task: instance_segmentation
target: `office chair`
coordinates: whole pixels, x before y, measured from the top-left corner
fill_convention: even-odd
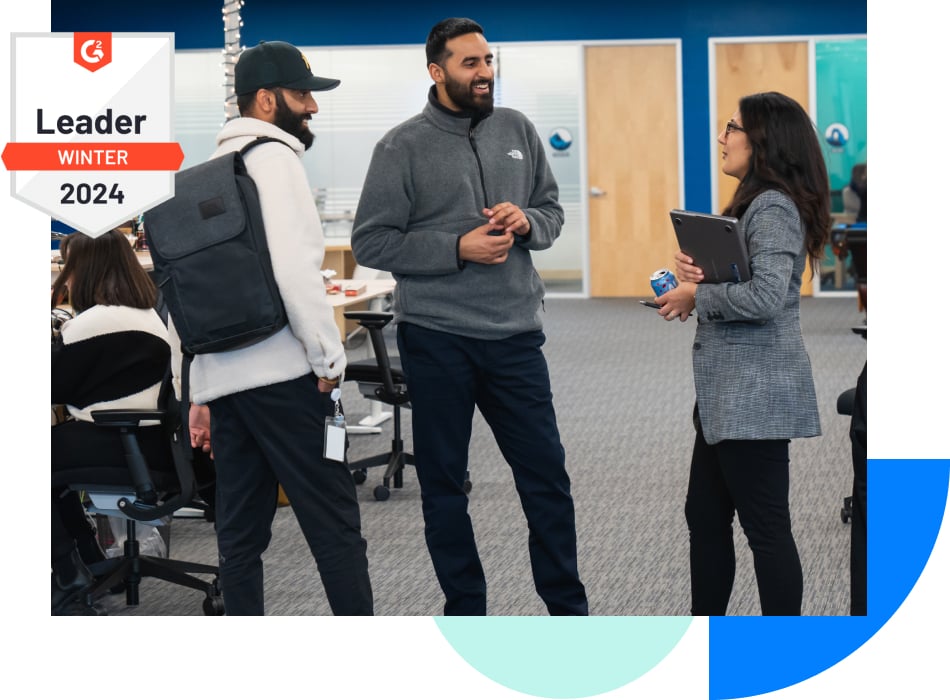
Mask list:
[[[835,255],[844,261],[850,252],[851,258],[851,270],[855,279],[855,285],[859,300],[859,308],[866,312],[867,306],[867,262],[866,247],[867,241],[867,225],[866,220],[849,225],[841,224],[834,227],[831,234],[832,249]]]
[[[846,235],[846,248],[851,252],[854,270],[856,287],[859,296],[860,308],[866,312],[867,306],[867,233],[866,222],[859,222],[848,228]]]
[[[383,329],[392,319],[392,313],[372,311],[344,311],[344,317],[354,320],[368,332],[374,354],[374,358],[348,363],[344,381],[355,381],[361,394],[371,400],[392,406],[393,438],[389,452],[358,460],[349,464],[355,483],[360,484],[366,481],[368,468],[386,465],[382,483],[374,488],[373,495],[377,501],[386,501],[390,495],[390,481],[394,488],[401,488],[403,484],[403,473],[406,465],[414,465],[413,455],[405,451],[401,430],[401,407],[409,407],[409,399],[399,358],[391,358],[388,353],[383,335]]]
[[[836,409],[838,414],[850,417],[853,415],[854,411],[857,389],[857,387],[852,387],[842,392],[837,398]],[[840,517],[843,523],[847,524],[852,517],[853,509],[853,496],[847,496],[843,498],[843,505],[840,511]],[[865,325],[852,328],[853,332],[867,339],[867,329]]]
[[[359,421],[357,425],[351,424],[347,426],[347,434],[378,434],[382,432],[380,425],[392,418],[392,413],[383,411],[383,405],[380,401],[371,400],[371,413]],[[357,264],[353,271],[351,279],[355,281],[364,280],[374,280],[384,277],[392,278],[390,273]],[[347,333],[344,340],[344,347],[350,351],[364,344],[368,335],[368,329],[360,324],[355,329]],[[368,303],[367,311],[386,312],[391,310],[392,302],[392,294],[382,297],[372,298]]]
[[[143,577],[153,577],[204,592],[203,611],[207,616],[224,614],[217,567],[140,554],[136,523],[161,525],[164,518],[194,503],[198,487],[193,468],[190,441],[187,430],[187,414],[183,418],[180,405],[174,395],[169,368],[163,381],[158,410],[97,410],[91,414],[96,425],[114,430],[124,449],[127,464],[85,468],[64,469],[53,472],[52,486],[85,493],[91,503],[88,512],[120,517],[126,520],[126,539],[122,556],[87,565],[96,581],[79,595],[84,605],[89,606],[118,585],[124,585],[127,606],[139,605],[139,586]],[[138,441],[137,432],[140,427],[162,424],[169,441],[167,465],[148,464]],[[214,578],[210,581],[191,574],[211,574]],[[173,466],[173,470],[161,470],[160,466]]]
[[[835,226],[832,232],[832,245],[836,255],[843,260],[851,252],[853,269],[860,310],[867,311],[867,258],[866,254],[867,232],[866,220],[854,224]],[[837,412],[841,415],[852,416],[855,397],[855,388],[851,388],[841,393],[837,400]],[[843,500],[840,516],[843,523],[847,524],[852,517],[853,503],[853,496],[845,496]],[[868,327],[864,326],[853,327],[852,332],[861,335],[866,341]]]
[[[405,466],[415,464],[413,455],[405,451],[401,430],[401,407],[411,408],[404,375],[399,358],[389,356],[382,330],[393,318],[393,313],[372,311],[346,311],[343,316],[356,321],[368,331],[374,354],[372,359],[356,361],[348,364],[344,381],[356,381],[361,394],[369,399],[393,406],[393,438],[389,452],[358,460],[349,464],[355,483],[363,484],[367,477],[367,469],[374,466],[387,465],[382,483],[374,488],[374,498],[379,501],[386,501],[390,495],[390,480],[394,488],[401,488],[403,484],[403,474]],[[471,492],[472,484],[466,471],[466,478],[463,486],[466,493]]]
[[[206,454],[197,449],[193,454],[192,464],[198,485],[192,501],[179,510],[178,517],[202,517],[208,522],[215,522],[214,469],[213,460]],[[157,271],[150,268],[147,272],[156,287],[157,297],[155,309],[164,324],[168,326],[168,310],[160,284],[161,280]]]
[[[838,395],[836,408],[839,415],[850,416],[852,415],[855,397],[856,388],[850,388]],[[848,523],[852,514],[853,501],[852,496],[847,496],[843,498],[843,505],[840,512],[840,517],[844,525]]]

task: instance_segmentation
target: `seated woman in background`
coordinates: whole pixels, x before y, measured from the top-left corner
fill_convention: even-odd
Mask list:
[[[98,427],[92,422],[91,411],[103,409],[156,409],[161,385],[171,357],[166,327],[155,310],[157,291],[148,274],[142,268],[123,233],[114,230],[94,238],[81,233],[70,234],[60,245],[64,266],[52,289],[52,308],[69,303],[75,316],[64,323],[52,340],[51,403],[66,406],[67,419],[51,428],[51,470],[109,466],[126,467],[124,452],[115,431]],[[51,516],[52,614],[94,613],[76,604],[76,594],[93,582],[86,565],[103,556],[78,494],[67,489],[53,488]],[[141,431],[142,450],[149,462],[171,468],[167,440],[160,425]]]
[[[739,180],[738,188],[723,214],[737,217],[750,255],[751,280],[739,283],[703,283],[703,272],[682,250],[675,255],[679,286],[657,298],[664,318],[685,320],[695,308],[698,322],[693,347],[693,371],[697,399],[694,415],[696,430],[685,509],[690,541],[692,613],[700,616],[725,615],[736,573],[732,525],[736,513],[750,545],[763,615],[801,615],[803,589],[802,567],[792,531],[789,504],[789,439],[820,435],[820,423],[811,365],[802,337],[799,308],[802,274],[810,260],[813,270],[821,258],[831,229],[829,182],[816,132],[808,115],[797,102],[776,92],[746,95],[719,136],[723,172]]]

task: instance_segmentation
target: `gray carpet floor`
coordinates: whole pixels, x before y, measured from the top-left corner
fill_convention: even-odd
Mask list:
[[[667,323],[632,299],[571,299],[554,297],[545,301],[546,352],[575,501],[580,571],[589,595],[591,615],[689,615],[688,537],[683,512],[692,440],[691,410],[694,398],[690,361],[693,324]],[[850,329],[865,322],[854,298],[803,298],[802,325],[816,380],[824,435],[791,443],[791,505],[794,531],[804,569],[804,615],[847,615],[849,604],[848,557],[851,527],[840,519],[843,498],[850,493],[852,472],[847,417],[836,413],[837,395],[853,386],[866,358],[866,341]],[[510,474],[484,421],[476,415],[470,454],[470,512],[488,582],[488,610],[491,615],[545,615],[545,608],[533,589],[527,547],[527,530]],[[371,468],[367,482],[357,487],[378,615],[440,615],[443,601],[424,543],[418,483],[410,466],[403,485],[386,501],[375,501],[372,492],[383,471]],[[330,615],[316,569],[290,507],[278,509],[265,562],[266,606],[268,615]],[[125,606],[123,596],[111,596],[103,603],[109,615],[202,615],[202,594],[156,580],[145,580],[138,607]],[[213,525],[202,520],[177,518],[171,523],[170,555],[177,559],[210,563],[217,561]],[[729,614],[758,615],[760,610],[748,545],[736,525],[737,574]],[[349,456],[352,460],[389,450],[392,421],[383,423],[381,435],[352,435]],[[371,407],[352,384],[344,383],[343,402],[351,425],[368,413]],[[347,353],[354,359],[366,358],[369,344],[353,343]],[[402,412],[407,448],[412,444],[409,412]]]

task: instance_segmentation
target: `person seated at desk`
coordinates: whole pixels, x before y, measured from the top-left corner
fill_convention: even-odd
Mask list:
[[[866,199],[867,195],[866,178],[866,163],[860,163],[853,166],[849,183],[842,191],[842,196],[845,213],[853,215],[855,222],[867,222],[867,212]]]
[[[64,322],[52,338],[51,403],[65,406],[66,420],[51,428],[51,470],[114,465],[124,469],[127,461],[115,431],[94,425],[90,412],[103,409],[156,409],[161,385],[170,361],[171,354],[166,327],[156,311],[157,289],[136,258],[125,236],[115,229],[96,238],[75,232],[62,241],[63,268],[52,289],[52,309],[69,303],[75,316]],[[94,580],[86,565],[104,557],[78,494],[68,489],[54,488],[52,492],[51,524],[52,614],[98,614],[97,610],[83,607],[76,598]],[[140,445],[150,465],[172,469],[167,439],[160,425],[140,431]]]

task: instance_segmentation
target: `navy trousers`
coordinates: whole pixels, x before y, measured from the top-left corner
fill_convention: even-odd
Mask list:
[[[219,570],[226,615],[264,615],[263,568],[261,556],[269,545],[279,486],[283,487],[316,563],[332,612],[337,615],[372,615],[373,607],[365,540],[361,535],[360,513],[353,478],[346,464],[323,459],[325,418],[334,413],[334,404],[327,393],[318,392],[317,378],[311,374],[292,380],[229,395],[210,402],[212,443],[216,472],[216,527],[220,560]]]
[[[800,615],[803,592],[803,577],[800,559],[792,533],[788,500],[789,486],[789,440],[728,440],[712,445],[707,444],[700,427],[697,431],[691,466],[685,512],[689,530],[692,614],[699,616],[725,615],[733,586],[735,570],[735,553],[732,524],[736,513],[751,548],[763,615]]]
[[[397,329],[398,346],[412,406],[413,450],[421,491],[426,540],[436,575],[446,598],[443,612],[447,615],[485,615],[487,607],[486,580],[477,550],[464,487],[474,412],[476,406],[486,420],[512,473],[529,529],[528,547],[536,590],[552,615],[587,615],[587,595],[578,575],[574,507],[554,410],[547,365],[541,347],[545,339],[541,331],[521,334],[501,340],[481,340],[429,330],[410,323],[400,323]]]

